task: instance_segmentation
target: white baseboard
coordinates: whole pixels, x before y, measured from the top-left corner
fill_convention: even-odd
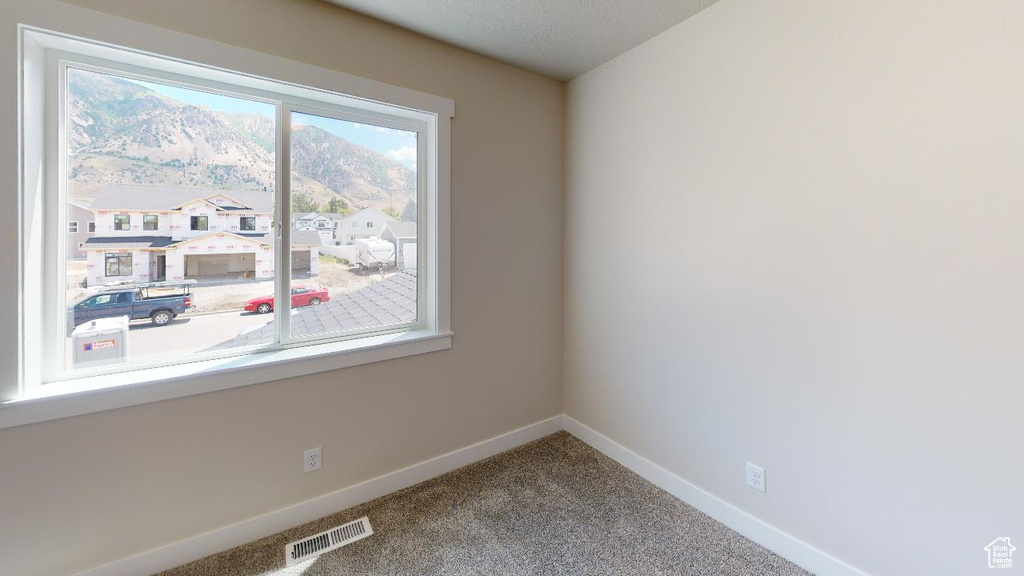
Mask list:
[[[80,572],[74,576],[134,576],[152,574],[220,552],[323,517],[430,479],[564,429],[578,438],[664,490],[746,537],[819,576],[870,576],[864,572],[759,519],[683,479],[567,415],[559,415],[481,442],[313,499],[178,542]]]
[[[581,440],[662,489],[746,537],[818,576],[870,576],[864,572],[761,520],[685,480],[567,415],[563,415],[565,430]]]
[[[76,576],[135,576],[157,573],[276,533],[323,517],[424,481],[562,430],[562,416],[559,415],[478,443],[316,498],[175,543],[77,573]]]

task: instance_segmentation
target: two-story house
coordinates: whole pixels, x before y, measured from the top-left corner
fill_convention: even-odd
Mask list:
[[[273,193],[264,191],[248,191],[156,186],[110,185],[97,190],[88,208],[92,211],[95,233],[81,245],[87,256],[87,284],[91,286],[119,282],[175,281],[190,278],[222,277],[226,279],[272,278],[274,274]],[[318,270],[320,238],[316,232],[296,230],[292,234],[292,265],[294,271],[316,274]]]
[[[344,216],[340,214],[330,213],[298,213],[292,215],[294,230],[314,231],[318,232],[324,245],[335,245],[338,238],[337,233]]]
[[[353,240],[375,236],[380,237],[385,225],[391,222],[396,222],[396,219],[374,208],[365,208],[342,219],[336,233],[336,237],[342,245],[350,244]]]

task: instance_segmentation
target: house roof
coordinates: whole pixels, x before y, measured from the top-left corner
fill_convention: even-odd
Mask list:
[[[401,215],[401,220],[415,222],[417,219],[417,204],[415,201],[411,201],[406,204]]]
[[[274,205],[274,193],[267,191],[237,190],[226,190],[206,188],[116,184],[102,187],[90,194],[94,199],[88,209],[97,210],[170,211],[193,200],[204,200],[218,195],[229,197],[261,213],[272,213]],[[217,207],[224,210],[245,210],[237,207]]]
[[[417,234],[417,226],[416,222],[402,221],[397,222],[389,222],[385,228],[390,229],[395,238],[416,238]]]
[[[123,236],[119,237],[92,237],[84,241],[83,250],[124,250],[158,248],[163,248],[173,244],[171,237],[165,236]]]
[[[387,222],[397,221],[395,218],[385,213],[380,210],[373,208],[364,208],[357,211],[342,218],[343,221],[346,221],[366,212],[375,212],[381,215],[385,218]]]
[[[408,323],[416,320],[416,300],[417,286],[415,272],[404,271],[351,293],[335,297],[330,301],[319,306],[296,308],[291,317],[292,337],[300,338],[306,336]],[[213,350],[270,344],[275,340],[273,321],[257,329],[243,334],[214,346]]]
[[[207,234],[174,242],[169,236],[132,236],[110,237],[93,237],[86,240],[83,246],[83,250],[121,250],[140,249],[163,248],[195,241],[217,234],[227,234],[266,244],[274,244],[270,234],[262,233],[241,233],[218,231],[212,231]],[[292,236],[292,244],[302,246],[322,246],[322,239],[317,231],[293,231]]]

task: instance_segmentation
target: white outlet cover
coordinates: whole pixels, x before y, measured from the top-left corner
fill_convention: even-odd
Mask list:
[[[304,454],[304,472],[309,472],[319,470],[322,466],[322,447],[317,447],[317,448],[306,450]]]
[[[748,462],[746,464],[746,484],[762,492],[766,492],[766,473],[765,468]]]

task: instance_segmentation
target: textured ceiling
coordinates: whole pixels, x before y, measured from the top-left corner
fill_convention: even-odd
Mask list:
[[[611,59],[697,13],[718,0],[326,0],[338,5],[477,53],[559,80],[569,80]]]

